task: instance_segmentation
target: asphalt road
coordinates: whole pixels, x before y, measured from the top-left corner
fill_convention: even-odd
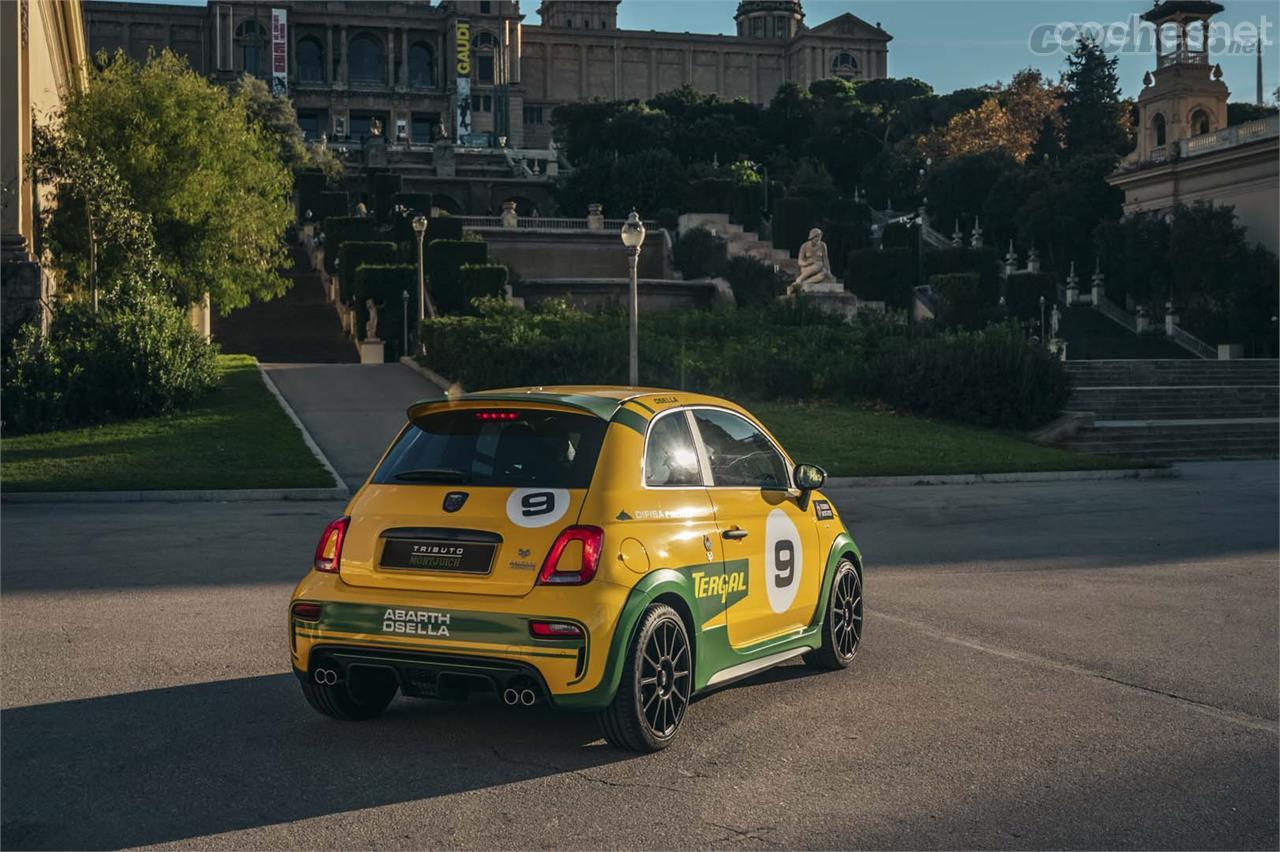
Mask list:
[[[833,493],[866,553],[868,610],[866,643],[851,671],[821,675],[789,665],[696,701],[675,746],[653,757],[628,755],[604,745],[588,716],[402,700],[372,723],[338,724],[310,711],[288,669],[284,625],[288,591],[306,567],[316,536],[339,504],[228,504],[10,505],[0,514],[0,662],[2,666],[0,842],[5,848],[175,845],[194,847],[1063,847],[1277,848],[1278,609],[1276,465],[1189,465],[1183,479],[860,489]]]

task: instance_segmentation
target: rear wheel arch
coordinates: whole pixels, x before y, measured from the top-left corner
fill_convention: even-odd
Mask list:
[[[695,678],[694,683],[696,683],[698,652],[698,632],[691,609],[685,599],[674,591],[664,591],[652,599],[651,603],[660,603],[671,607],[680,617],[685,627],[690,647],[691,669],[691,675]]]

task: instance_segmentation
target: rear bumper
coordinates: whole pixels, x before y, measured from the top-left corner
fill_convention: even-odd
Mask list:
[[[394,674],[402,692],[409,697],[463,700],[475,693],[500,695],[509,688],[521,691],[531,688],[539,701],[553,700],[547,685],[537,667],[518,661],[472,656],[340,645],[316,645],[311,648],[309,660],[312,669],[323,667],[337,670],[343,678],[350,676],[352,669],[367,668],[389,671]],[[294,673],[301,681],[310,678],[310,672],[295,668]]]

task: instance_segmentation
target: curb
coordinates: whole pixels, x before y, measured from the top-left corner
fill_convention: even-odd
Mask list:
[[[1182,475],[1176,467],[1151,468],[1096,470],[946,475],[829,477],[823,489],[850,487],[887,486],[967,485],[999,483],[1078,481],[1136,479],[1175,479]]]
[[[450,381],[429,368],[420,364],[410,356],[405,356],[400,359],[400,363],[417,373],[425,379],[438,387],[447,396],[451,389],[456,388],[459,392],[463,392],[460,385]]]
[[[163,502],[249,502],[272,501],[346,501],[351,495],[345,486],[341,488],[222,489],[184,490],[70,492],[21,492],[0,494],[0,504]]]
[[[299,430],[307,447],[330,475],[335,483],[334,490],[341,490],[344,496],[349,496],[350,492],[345,483],[316,443],[303,423],[274,383],[265,369],[255,360],[261,377],[265,385],[286,414]],[[291,491],[309,491],[314,489],[284,489]]]

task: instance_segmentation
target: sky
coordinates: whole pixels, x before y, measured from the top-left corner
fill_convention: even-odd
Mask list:
[[[1064,66],[1064,55],[1052,38],[1054,31],[1069,34],[1086,23],[1105,26],[1120,58],[1119,72],[1124,95],[1137,96],[1144,73],[1155,66],[1155,57],[1148,43],[1135,46],[1123,33],[1133,17],[1149,8],[1145,0],[1118,3],[1113,0],[843,0],[805,0],[806,24],[814,26],[848,11],[871,23],[879,22],[894,38],[889,47],[889,76],[920,78],[939,92],[1009,80],[1021,68],[1036,67],[1055,79]],[[1269,104],[1280,81],[1280,3],[1275,0],[1221,0],[1227,11],[1213,19],[1224,42],[1211,53],[1214,61],[1221,63],[1232,101],[1255,101],[1256,58],[1251,47],[1260,34],[1263,42],[1264,97]],[[622,0],[618,26],[629,29],[733,34],[737,0]],[[537,0],[525,0],[526,22],[537,23]],[[204,0],[179,0],[187,4],[204,5]]]

